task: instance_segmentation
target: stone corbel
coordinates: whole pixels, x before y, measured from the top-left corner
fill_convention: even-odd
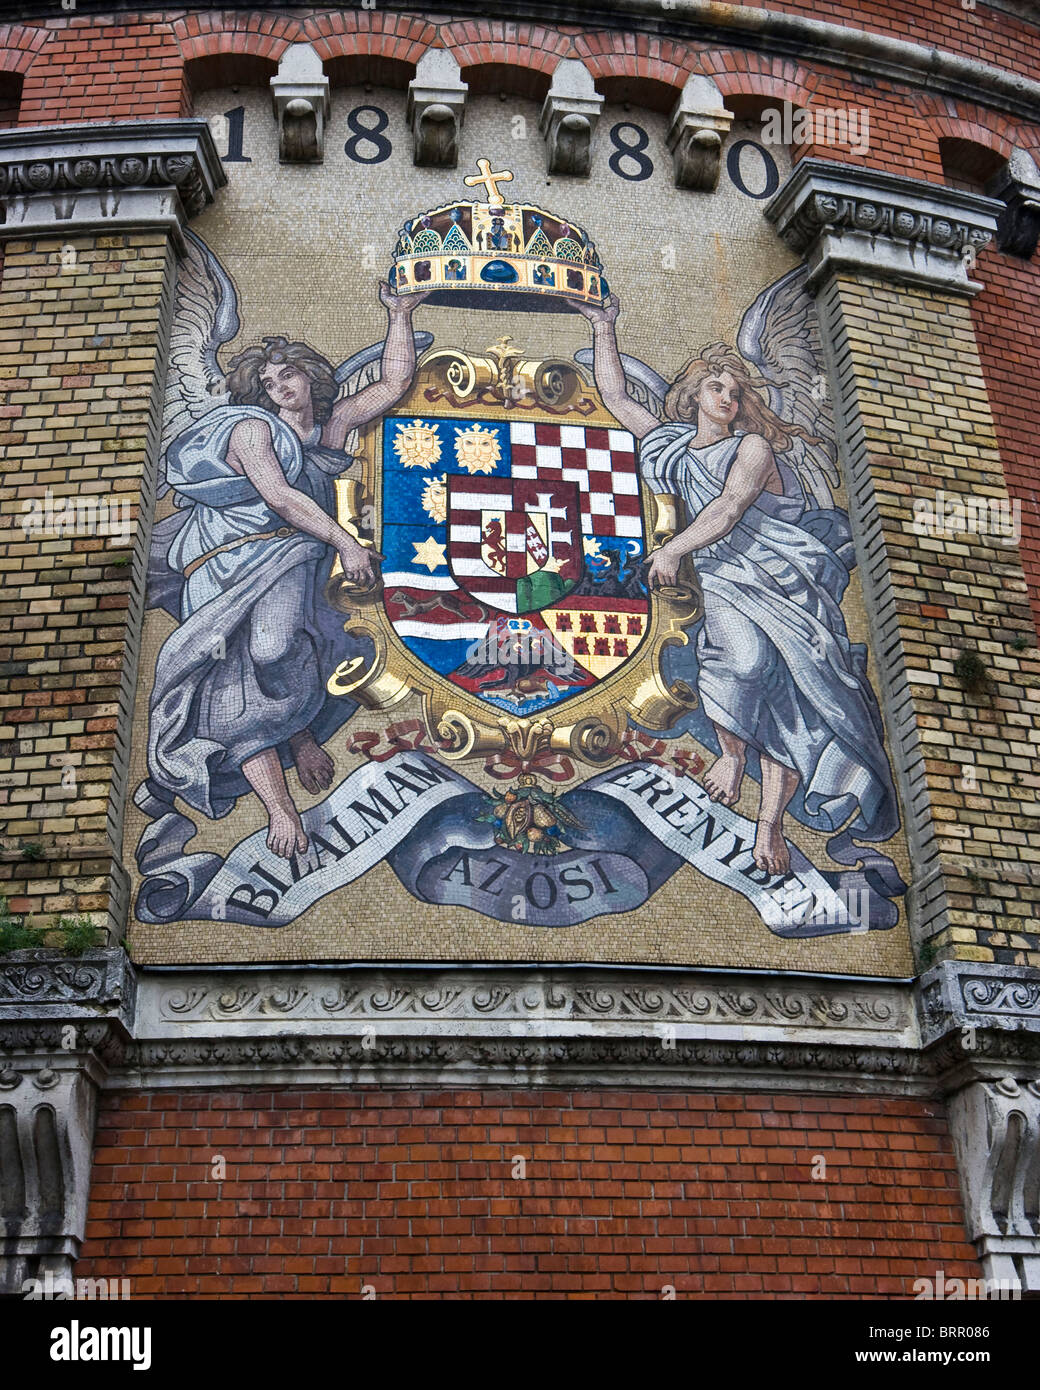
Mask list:
[[[468,85],[460,79],[460,66],[447,49],[431,48],[424,53],[418,61],[415,78],[409,83],[406,113],[413,134],[413,161],[416,166],[457,167],[460,133],[463,124]]]
[[[815,287],[835,268],[972,296],[983,286],[969,277],[979,253],[992,240],[1003,205],[992,198],[868,168],[805,157],[764,210],[788,246],[807,260],[809,287]]]
[[[722,145],[733,121],[732,113],[724,109],[722,94],[710,77],[694,74],[687,80],[671,116],[666,143],[673,156],[674,182],[678,187],[710,192],[716,187],[719,174]]]
[[[551,85],[540,114],[539,127],[546,143],[546,160],[548,173],[585,176],[590,170],[592,137],[605,100],[596,92],[592,76],[582,63],[575,59],[561,59],[554,72]]]
[[[1015,149],[1008,162],[987,186],[987,193],[1005,205],[997,220],[996,244],[1000,251],[1030,260],[1036,250],[1040,234],[1040,172],[1031,156],[1025,150]]]
[[[45,951],[22,951],[0,958],[0,1296],[72,1296],[72,1272],[85,1231],[98,1091],[111,1067],[121,1061],[133,1027],[135,978],[123,948],[113,948],[76,958],[60,957]]]
[[[281,163],[317,163],[323,160],[325,125],[330,112],[329,81],[324,74],[320,57],[309,43],[294,43],[286,49],[280,61],[277,74],[269,80],[279,135],[279,157]]]
[[[994,1297],[998,1290],[1006,1296],[1040,1295],[1040,1071],[1027,1074],[1007,1073],[973,1081],[948,1099],[950,1120],[963,1193],[968,1234],[976,1246]]]

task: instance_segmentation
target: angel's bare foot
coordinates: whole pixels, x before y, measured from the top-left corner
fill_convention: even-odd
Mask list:
[[[290,746],[301,783],[308,792],[313,793],[326,789],[332,784],[335,768],[334,760],[317,743],[309,729],[293,737],[290,741]]]
[[[711,800],[727,806],[733,806],[738,802],[745,769],[745,758],[731,753],[723,753],[715,762],[704,778],[704,786]]]
[[[779,825],[759,821],[753,852],[754,861],[759,868],[773,875],[783,875],[790,871],[790,854]]]
[[[289,859],[295,854],[304,854],[308,848],[308,840],[299,815],[295,808],[285,808],[279,807],[270,811],[267,845],[272,852],[282,858]]]

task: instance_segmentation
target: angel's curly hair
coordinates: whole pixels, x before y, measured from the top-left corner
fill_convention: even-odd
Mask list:
[[[287,341],[285,337],[264,337],[262,346],[252,346],[230,360],[227,381],[231,400],[233,404],[259,406],[277,414],[278,407],[268,394],[259,377],[267,364],[289,364],[308,378],[311,385],[311,396],[315,422],[325,424],[329,419],[340,390],[331,365],[326,358],[304,343]]]
[[[739,391],[739,407],[733,423],[734,427],[762,436],[779,454],[789,449],[796,435],[813,444],[822,442],[795,423],[783,421],[767,406],[758,394],[757,388],[765,389],[767,384],[762,378],[752,378],[748,367],[738,353],[724,341],[706,345],[685,364],[674,380],[665,398],[665,416],[672,421],[696,423],[698,410],[697,397],[701,387],[708,378],[729,372],[736,381]]]

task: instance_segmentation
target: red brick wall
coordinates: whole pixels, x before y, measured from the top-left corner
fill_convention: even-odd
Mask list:
[[[908,1297],[919,1277],[979,1278],[981,1273],[964,1233],[951,1144],[941,1106],[915,1100],[608,1091],[411,1091],[366,1088],[350,1091],[281,1090],[107,1095],[99,1117],[87,1235],[77,1276],[130,1278],[132,1297],[358,1297],[366,1284],[380,1297],[658,1297],[669,1283],[680,1297]],[[226,1179],[215,1182],[211,1166],[217,1154],[226,1159]],[[811,1178],[815,1154],[827,1160],[825,1181]],[[526,1161],[526,1178],[511,1176],[516,1154]]]
[[[987,288],[973,301],[972,309],[1008,492],[1021,505],[1021,556],[1032,599],[1035,619],[1040,630],[1040,252],[1031,261],[989,250],[980,259],[975,277]]]

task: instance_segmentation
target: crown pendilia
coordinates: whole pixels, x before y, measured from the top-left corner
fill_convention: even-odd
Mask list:
[[[611,294],[594,243],[584,229],[546,210],[526,203],[505,203],[498,186],[514,181],[511,169],[493,172],[489,159],[477,160],[478,174],[465,177],[466,186],[484,188],[487,202],[455,202],[414,217],[400,230],[388,281],[394,291],[400,295],[429,291],[428,304],[464,304],[472,308],[562,313],[577,312],[567,297],[602,306]]]

